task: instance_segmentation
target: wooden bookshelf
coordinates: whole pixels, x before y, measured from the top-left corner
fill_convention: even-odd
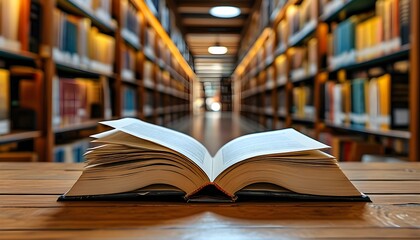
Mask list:
[[[266,14],[270,16],[270,22],[265,28],[267,32],[274,32],[276,36],[276,43],[274,47],[274,55],[272,59],[267,58],[263,67],[254,63],[252,59],[270,54],[263,47],[268,39],[263,33],[251,45],[248,52],[240,61],[233,75],[235,92],[234,110],[257,123],[262,124],[269,129],[280,127],[304,127],[304,131],[320,139],[326,139],[325,134],[341,134],[345,133],[359,136],[365,138],[368,142],[376,141],[392,150],[394,144],[411,147],[403,150],[402,154],[406,156],[412,161],[418,161],[420,154],[418,147],[420,140],[420,117],[419,113],[420,105],[419,95],[420,87],[418,82],[419,76],[419,46],[418,26],[419,20],[418,1],[409,1],[411,5],[408,9],[411,17],[410,22],[411,41],[407,44],[401,43],[396,47],[395,39],[379,42],[383,49],[357,57],[353,63],[338,65],[334,67],[329,64],[330,48],[336,47],[327,36],[332,35],[339,24],[347,20],[354,15],[362,16],[353,20],[355,25],[373,19],[378,13],[375,8],[387,7],[395,13],[400,14],[400,5],[396,8],[395,2],[391,0],[380,1],[368,0],[328,1],[329,7],[318,6],[323,2],[306,0],[300,1],[290,0],[266,10]],[[409,114],[409,128],[376,127],[362,127],[348,123],[339,123],[330,121],[325,117],[326,97],[324,87],[327,81],[333,80],[339,87],[344,88],[343,83],[353,83],[353,79],[365,77],[369,80],[378,78],[389,71],[403,71],[399,68],[404,61],[409,63],[409,78],[408,82]],[[301,60],[301,56],[294,59],[292,49],[303,47],[305,52],[303,56],[307,57],[310,39],[315,39],[318,45],[316,55],[316,69],[312,69],[308,74],[294,74],[299,77],[292,77],[294,61]],[[294,92],[302,86],[309,86],[311,92],[309,107],[313,105],[314,111],[310,110],[308,116],[302,116],[294,114],[296,102]],[[275,82],[274,87],[268,87],[263,90],[256,79],[271,66],[275,66]],[[293,22],[297,19],[294,14],[308,14],[304,25]],[[314,20],[308,8],[308,4],[314,4],[316,9],[320,9]],[[276,60],[281,56],[287,67],[280,66]],[[392,25],[399,35],[402,30],[394,27],[400,25],[398,17],[398,25]],[[343,115],[343,121],[351,121],[349,115]],[[298,29],[288,30],[282,26],[299,27]],[[271,94],[273,101],[269,101]],[[369,24],[375,24],[372,20]],[[369,49],[365,51],[374,51]]]
[[[8,59],[13,60],[30,62],[34,62],[38,59],[38,55],[30,52],[24,51],[15,51],[8,49],[4,48],[0,48],[0,56],[1,58],[6,60]]]
[[[359,12],[360,12],[371,9],[375,6],[376,0],[349,0],[345,1],[335,1],[329,9],[325,12],[320,15],[320,20],[324,22],[330,22],[345,18],[346,16],[350,16]]]
[[[168,23],[168,19],[160,19],[160,15],[150,8],[154,3],[137,0],[117,0],[101,1],[97,7],[86,6],[87,1],[71,0],[28,0],[28,3],[37,3],[41,14],[30,24],[38,24],[40,31],[38,35],[39,52],[21,51],[14,48],[0,47],[0,59],[3,68],[7,70],[14,65],[32,67],[43,74],[43,82],[39,94],[44,97],[42,108],[36,112],[38,127],[34,130],[13,130],[0,136],[0,145],[23,141],[33,142],[32,147],[40,159],[47,161],[54,161],[56,149],[63,143],[68,147],[73,141],[76,143],[103,127],[97,125],[99,121],[125,117],[138,117],[155,123],[166,124],[190,113],[192,108],[191,85],[196,77],[190,66],[192,59],[184,59],[190,55],[187,49],[178,50],[177,44],[172,41],[168,28],[164,28],[161,21]],[[144,81],[143,76],[144,63],[147,59],[154,65],[151,82]],[[147,51],[146,31],[149,27],[155,34],[153,49]],[[75,97],[66,101],[72,104],[72,108],[62,104],[64,93],[69,96],[70,90]],[[151,97],[151,105],[145,107],[147,91]],[[74,35],[77,30],[78,39],[68,38],[63,34]],[[102,48],[107,51],[106,56],[98,49],[102,46],[113,46]],[[82,39],[92,40],[94,37],[96,41],[92,44]],[[67,30],[62,29],[65,24]]]
[[[409,140],[411,135],[409,131],[393,130],[379,130],[367,129],[367,128],[348,125],[341,125],[332,123],[327,121],[328,122],[325,122],[326,126],[337,129],[353,132],[357,132],[367,134],[389,137],[403,139],[407,139],[405,140]]]
[[[410,45],[404,45],[406,46],[402,46],[399,50],[383,56],[369,60],[361,62],[354,63],[349,65],[329,70],[333,73],[342,70],[352,71],[370,68],[377,66],[380,66],[391,62],[395,62],[399,60],[402,60],[407,59],[410,53]]]
[[[420,61],[419,57],[420,53],[420,48],[419,44],[420,40],[419,32],[420,14],[419,10],[420,6],[418,1],[412,1],[411,16],[411,37],[412,41],[410,51],[410,56],[409,58],[411,66],[410,70],[410,89],[409,93],[410,109],[410,137],[409,148],[410,146],[409,159],[412,161],[417,161],[420,157],[420,151],[419,147],[420,139],[420,94],[419,96],[420,88],[419,78],[420,74],[419,70],[420,68]]]
[[[1,136],[0,139],[0,144],[22,141],[27,140],[31,140],[36,138],[40,138],[42,135],[41,131],[15,131],[5,135]]]

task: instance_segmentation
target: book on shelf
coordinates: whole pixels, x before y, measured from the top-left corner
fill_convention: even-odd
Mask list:
[[[29,49],[30,28],[31,22],[30,23],[31,5],[31,1],[29,0],[22,0],[13,2],[20,2],[19,21],[18,26],[19,24],[18,31],[18,38],[21,45],[21,50],[26,51],[30,50]]]
[[[282,86],[286,84],[287,82],[287,77],[288,63],[287,59],[286,54],[281,54],[283,55],[278,56],[275,61],[276,73],[276,86]]]
[[[153,115],[153,110],[156,104],[154,92],[149,90],[146,90],[144,93],[144,97],[143,112],[144,116],[149,116]]]
[[[0,134],[6,134],[10,132],[10,73],[8,70],[4,69],[0,69]]]
[[[34,1],[30,1],[30,9],[29,20],[30,24],[29,25],[30,33],[28,41],[29,45],[29,51],[36,53],[39,53],[40,41],[40,36],[42,36],[41,31],[42,10],[40,2]],[[22,44],[23,50],[26,50],[25,47],[24,43]]]
[[[10,98],[11,106],[11,125],[12,129],[27,130],[34,130],[39,128],[43,120],[44,97],[43,92],[43,72],[39,70],[28,67],[14,66],[10,68],[11,76],[11,94]]]
[[[0,47],[16,51],[27,50],[28,45],[27,40],[29,36],[29,11],[30,5],[28,0],[18,1],[13,1],[1,0],[0,3],[1,8],[0,9]]]
[[[64,126],[70,124],[75,124],[84,122],[90,119],[102,118],[105,117],[109,118],[111,116],[104,116],[105,102],[106,101],[104,97],[106,89],[102,88],[102,83],[97,79],[90,79],[78,78],[74,79],[70,78],[60,78],[56,76],[53,79],[53,90],[54,88],[53,97],[54,100],[53,105],[53,126]]]
[[[371,154],[385,154],[385,148],[383,144],[367,141],[361,136],[347,135],[336,135],[328,133],[329,134],[327,142],[330,142],[332,148],[331,154],[341,161],[355,161],[360,162],[364,155]]]
[[[89,33],[89,37],[90,57],[91,61],[90,65],[91,69],[109,74],[113,73],[113,66],[115,58],[114,49],[115,51],[115,39],[111,36],[101,33],[96,28],[92,27]]]
[[[335,158],[321,151],[329,147],[292,129],[288,129],[251,134],[237,138],[226,144],[212,157],[206,148],[194,138],[179,132],[131,118],[101,122],[101,123],[114,129],[91,136],[96,140],[91,141],[98,145],[88,150],[85,155],[86,165],[81,176],[70,189],[58,200],[87,200],[126,197],[144,197],[156,195],[173,194],[181,195],[190,200],[200,200],[203,195],[219,196],[232,202],[241,196],[280,197],[293,197],[305,199],[344,200],[369,200],[348,179],[339,167]]]
[[[88,46],[90,36],[89,32],[91,31],[91,19],[78,17],[65,13],[57,8],[53,10],[53,26],[54,30],[53,43],[53,57],[55,60],[70,64],[78,65],[88,67],[90,63],[91,50],[90,52]]]
[[[284,88],[282,88],[278,90],[277,95],[277,101],[278,107],[277,111],[278,115],[282,117],[286,116],[287,109],[286,104],[286,100],[287,96],[286,89]]]
[[[299,118],[306,119],[310,120],[315,119],[315,110],[313,97],[313,93],[314,89],[312,85],[303,85],[301,86],[297,86],[293,88],[293,104],[292,108],[293,116]]]
[[[146,60],[145,62],[144,60],[143,71],[143,85],[149,88],[153,88],[154,86],[154,80],[155,76],[154,71],[155,66],[153,63],[153,62]]]
[[[404,46],[404,45],[409,43],[410,41],[410,24],[411,15],[410,17],[411,7],[411,1],[409,0],[399,0],[399,27],[400,34],[401,40],[401,45]]]
[[[364,112],[364,108],[359,103],[362,99],[358,95],[358,98],[352,97],[350,88],[352,87],[355,89],[358,85],[359,80],[355,79],[351,85],[350,81],[337,82],[333,81],[326,81],[324,87],[323,92],[325,95],[324,107],[325,113],[325,119],[335,124],[341,125],[342,124],[349,124],[350,122],[352,109],[355,116],[353,117],[354,121],[363,117],[356,116],[356,114],[362,115]],[[359,94],[361,93],[353,91],[354,94]],[[350,102],[354,99],[354,103]]]
[[[156,34],[155,30],[151,27],[147,27],[145,32],[144,47],[144,52],[146,56],[154,58],[155,56],[155,44]]]
[[[288,31],[288,25],[286,20],[281,20],[278,24],[276,29],[278,38],[277,47],[278,51],[282,52],[286,50],[286,48],[288,40],[288,34],[287,29]]]
[[[121,0],[121,14],[122,18],[121,27],[121,35],[129,42],[135,46],[139,46],[140,42],[139,38],[140,32],[141,19],[137,9],[136,8],[131,2],[127,0],[123,0],[122,2]]]
[[[90,139],[88,138],[85,138],[71,142],[59,144],[55,146],[54,151],[54,162],[65,163],[74,163],[83,162],[84,160],[83,154],[86,152],[90,145]]]
[[[105,119],[110,119],[113,115],[112,106],[111,104],[113,97],[111,89],[108,78],[104,76],[101,76],[99,79],[100,85],[99,90],[103,90],[99,93],[99,96],[102,96],[103,109],[102,110],[104,118]],[[96,88],[97,90],[99,89],[97,88]]]
[[[122,115],[126,117],[135,117],[137,114],[137,105],[136,88],[135,88],[128,86],[124,86],[122,87],[123,95],[123,106]]]
[[[135,81],[136,79],[136,51],[133,49],[124,45],[122,45],[122,67],[121,74],[123,79],[126,80]]]

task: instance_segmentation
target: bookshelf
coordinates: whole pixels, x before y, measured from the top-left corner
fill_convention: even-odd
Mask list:
[[[70,156],[78,161],[82,159],[81,155],[88,146],[89,136],[99,130],[98,121],[127,117],[134,117],[160,124],[167,124],[189,114],[192,108],[191,87],[196,78],[191,66],[192,58],[179,30],[173,20],[165,1],[115,0],[93,1],[71,0],[23,0],[10,2],[1,0],[8,3],[2,7],[0,17],[4,20],[8,20],[15,29],[1,28],[4,32],[0,32],[0,70],[4,79],[0,84],[7,84],[8,91],[0,94],[7,104],[0,106],[5,114],[0,117],[0,153],[12,156],[14,152],[31,152],[31,159],[43,159],[47,161],[68,162]],[[24,101],[24,96],[13,97],[17,88],[27,96],[27,89],[32,86],[34,91],[30,92],[37,101]],[[34,122],[35,126],[17,126],[13,119],[23,115]],[[8,8],[25,15],[19,16],[19,21],[5,13]],[[22,105],[27,104],[28,111],[14,110],[17,101]],[[26,37],[16,30],[23,27],[27,33]]]
[[[232,111],[232,92],[233,94],[232,87],[232,82],[230,77],[225,77],[221,79],[220,84],[220,95],[221,107],[221,111]]]
[[[386,153],[417,162],[420,156],[418,146],[420,142],[419,117],[419,70],[418,1],[370,0],[342,0],[324,1],[290,0],[288,1],[267,1],[270,5],[264,14],[270,16],[270,21],[264,28],[263,32],[250,45],[249,50],[239,61],[233,76],[233,81],[235,92],[234,109],[249,118],[269,129],[293,127],[339,149],[344,144],[383,146]],[[269,34],[275,34],[275,45],[271,48],[264,47],[271,44]],[[267,74],[269,69],[274,69],[273,77]],[[349,136],[354,136],[351,141],[347,141]],[[375,95],[379,98],[367,98]],[[260,66],[261,61],[267,64]]]

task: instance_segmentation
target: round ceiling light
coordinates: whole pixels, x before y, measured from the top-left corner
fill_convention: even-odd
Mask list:
[[[218,6],[210,9],[210,14],[216,17],[223,18],[232,18],[238,16],[241,12],[239,8],[230,6]]]
[[[212,46],[208,48],[208,52],[215,55],[222,55],[227,53],[227,48],[223,46],[217,45],[213,46]]]

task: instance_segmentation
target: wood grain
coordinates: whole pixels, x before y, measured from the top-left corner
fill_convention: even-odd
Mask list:
[[[409,162],[393,163],[377,162],[371,163],[349,162],[339,162],[339,164],[340,168],[344,171],[352,169],[353,170],[371,170],[375,171],[380,170],[396,170],[401,169],[399,170],[415,171],[419,171],[420,169],[420,165],[416,162]]]
[[[417,239],[420,235],[420,197],[419,164],[344,164],[343,170],[358,188],[370,196],[372,203],[348,202],[273,202],[207,203],[118,201],[84,202],[56,202],[58,196],[70,188],[81,172],[82,164],[54,164],[50,163],[26,164],[0,164],[0,239],[136,239],[141,238],[154,239],[245,239],[311,238],[386,239]]]
[[[76,171],[56,170],[40,169],[36,171],[29,169],[23,169],[18,171],[14,170],[0,170],[0,180],[76,180],[81,175],[82,171]]]
[[[82,171],[83,169],[83,164],[79,163],[60,163],[60,164],[49,162],[28,162],[24,163],[24,162],[19,163],[13,162],[0,162],[0,171],[3,170],[17,170],[24,169],[37,170],[41,169],[56,170],[66,170],[68,171],[73,170],[77,170]]]
[[[62,194],[69,190],[72,185],[74,184],[75,180],[46,180],[42,179],[42,180],[0,180],[0,194]]]
[[[373,193],[378,194],[420,194],[420,181],[352,181],[357,188],[364,193],[369,194]]]
[[[420,170],[415,170],[409,169],[411,170],[401,169],[393,169],[389,170],[378,170],[374,171],[370,170],[371,171],[355,170],[344,170],[344,171],[346,175],[349,179],[354,181],[357,180],[388,180],[386,181],[393,180],[415,180],[420,181]]]
[[[54,231],[44,230],[30,231],[26,230],[22,231],[0,231],[0,239],[14,240],[19,239],[44,239],[42,240],[70,239],[154,239],[158,240],[163,239],[216,239],[231,239],[251,240],[260,239],[305,239],[309,238],[322,239],[400,239],[404,236],[404,239],[417,239],[420,234],[420,229],[406,228],[366,228],[362,227],[358,228],[305,228],[301,229],[285,228],[280,227],[276,228],[240,228],[236,227],[222,228],[212,228],[203,226],[201,229],[159,229],[139,228],[80,230],[75,231],[71,230],[60,230]]]
[[[59,208],[2,208],[0,214],[0,230],[35,230],[39,229],[62,230],[125,228],[173,229],[177,228],[198,229],[207,228],[229,228],[233,227],[252,228],[274,228],[278,227],[289,228],[316,228],[327,227],[332,228],[369,227],[373,228],[378,227],[388,228],[392,227],[415,228],[420,228],[420,208],[415,205],[406,205],[400,206],[360,203],[335,204],[337,203],[318,204],[304,203],[299,204],[249,205],[230,205],[226,206],[220,205],[213,206],[196,204],[197,205],[182,205],[170,206],[160,205],[143,207],[139,206],[133,207],[129,206],[107,207],[85,207],[81,206],[73,207],[71,203]]]

